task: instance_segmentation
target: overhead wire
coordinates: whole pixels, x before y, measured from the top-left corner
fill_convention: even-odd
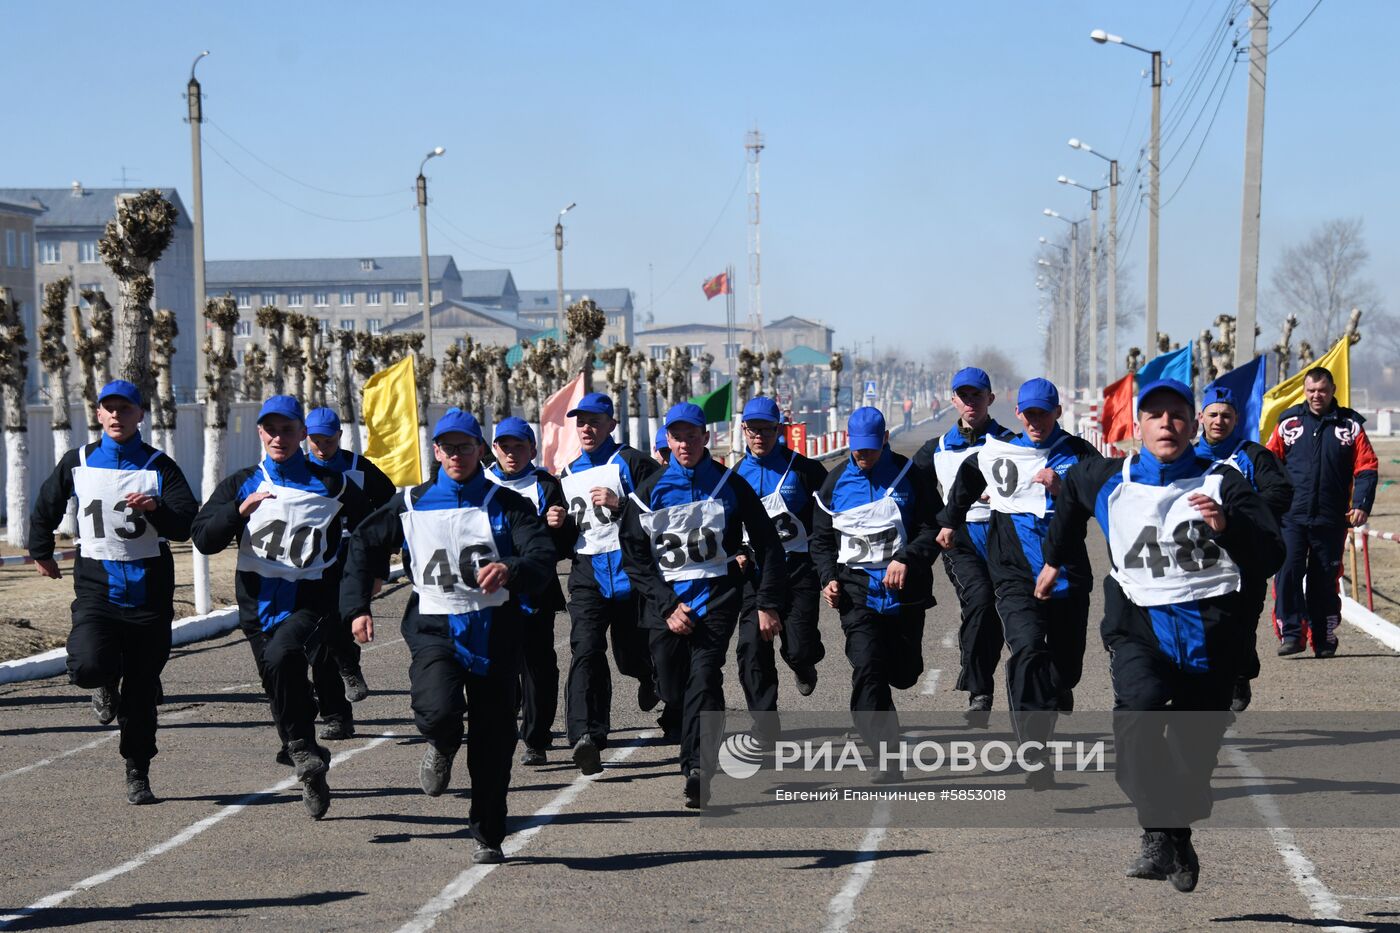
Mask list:
[[[555,252],[552,248],[534,256],[523,258],[501,259],[483,255],[458,242],[440,226],[435,221],[441,219],[441,215],[435,211],[431,211],[428,223],[445,240],[466,254],[480,260],[502,266],[525,265],[540,261]]]
[[[1306,23],[1316,10],[1320,7],[1322,0],[1316,0],[1313,6],[1298,24],[1279,43],[1269,50],[1270,54],[1277,53]]]
[[[669,284],[658,293],[650,298],[646,309],[649,313],[654,311],[657,299],[665,296],[681,279],[708,243],[733,201],[734,197],[745,178],[747,171],[747,164],[737,178],[714,222],[699,245]]]
[[[205,116],[203,123],[213,129],[249,156],[270,170],[300,186],[325,194],[338,197],[362,199],[371,198],[383,198],[400,195],[407,191],[412,191],[411,187],[406,186],[382,192],[370,193],[355,193],[343,192],[325,188],[297,178],[264,159],[251,149],[240,142],[214,121]]]

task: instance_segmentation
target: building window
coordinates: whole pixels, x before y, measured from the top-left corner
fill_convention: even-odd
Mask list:
[[[343,306],[353,305],[354,301],[354,292],[344,291],[340,295],[340,304]]]
[[[652,344],[650,347],[650,357],[653,359],[665,359],[669,351],[669,345],[665,344]]]
[[[362,259],[360,262],[360,267],[362,271],[373,271],[375,267],[374,259]]]
[[[316,318],[319,334],[326,335],[330,333],[330,321],[326,318]]]
[[[40,250],[40,262],[43,264],[58,264],[60,261],[60,242],[55,240],[41,240],[39,244]]]
[[[614,334],[607,337],[606,345],[609,347],[613,347],[617,345],[619,341],[618,336]]]
[[[303,299],[303,295],[300,293],[292,293],[288,295],[288,307],[293,308],[300,308],[304,306]]]
[[[704,344],[689,344],[687,348],[692,358],[697,359],[700,355],[704,353],[706,348]]]
[[[366,321],[367,327],[367,332],[372,335],[379,335],[381,328],[381,319],[377,318],[371,318]]]
[[[537,306],[549,307],[556,303],[547,297],[536,297],[535,302]]]
[[[314,293],[313,299],[315,307],[326,307],[329,303],[329,298],[328,293]]]
[[[249,309],[252,305],[252,298],[251,294],[246,293],[242,293],[237,296],[237,307],[240,309]]]
[[[725,358],[737,358],[739,354],[741,345],[738,343],[725,343]]]
[[[373,290],[366,293],[366,304],[372,306],[377,306],[382,304],[381,293],[377,290]]]
[[[21,268],[30,268],[32,260],[30,235],[26,232],[20,233],[20,246]]]
[[[392,301],[394,305],[405,305],[408,303],[406,290],[397,289],[392,292]]]
[[[237,337],[249,337],[252,333],[252,322],[247,320],[240,320],[235,323],[234,334]]]
[[[98,259],[97,240],[86,240],[79,242],[79,262],[87,264],[97,263]]]
[[[241,351],[235,351],[234,355],[237,366],[242,366],[244,362],[246,355],[245,351],[239,350]]]
[[[356,323],[354,320],[346,319],[340,321],[340,330],[353,333],[356,329]]]
[[[272,293],[265,293],[262,297],[262,306],[276,306],[276,295]]]
[[[17,264],[17,259],[16,255],[17,247],[16,231],[12,230],[5,230],[5,265],[11,268]]]

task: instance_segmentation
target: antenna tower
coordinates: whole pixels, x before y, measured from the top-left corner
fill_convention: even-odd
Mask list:
[[[761,298],[761,262],[760,155],[765,146],[762,134],[755,128],[747,133],[745,143],[748,177],[749,215],[748,220],[749,286],[749,310],[751,333],[751,343],[766,353],[767,347],[762,315]]]

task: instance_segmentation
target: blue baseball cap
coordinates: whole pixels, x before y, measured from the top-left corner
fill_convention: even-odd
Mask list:
[[[670,448],[665,426],[659,426],[655,432],[653,444],[653,451],[669,450]]]
[[[689,402],[675,404],[667,411],[664,421],[664,427],[668,429],[677,424],[682,423],[691,424],[703,428],[707,427],[707,423],[703,409],[699,405]]]
[[[965,367],[954,374],[951,383],[951,388],[955,391],[961,388],[968,387],[991,391],[991,383],[989,375],[982,369],[975,367]]]
[[[1202,409],[1217,403],[1222,403],[1238,409],[1238,405],[1234,393],[1230,388],[1223,386],[1210,385],[1203,391]]]
[[[494,440],[498,441],[503,438],[517,438],[526,441],[532,445],[536,443],[535,435],[529,424],[521,418],[515,417],[509,417],[504,419],[495,426],[494,433]]]
[[[612,399],[606,393],[589,393],[582,398],[576,407],[567,412],[566,417],[573,417],[581,413],[595,413],[604,414],[610,417],[614,417],[614,407]]]
[[[104,385],[98,395],[98,403],[109,397],[120,397],[135,405],[144,409],[144,404],[138,388],[131,382],[119,379],[111,381]]]
[[[1138,406],[1140,407],[1146,398],[1155,391],[1162,390],[1170,391],[1186,401],[1189,405],[1194,406],[1195,402],[1194,395],[1190,387],[1175,379],[1161,379],[1149,383],[1141,388],[1137,397]]]
[[[853,411],[848,420],[848,446],[850,450],[882,449],[885,443],[886,423],[883,415],[876,407],[862,407]]]
[[[1059,396],[1056,386],[1049,380],[1037,377],[1029,380],[1021,386],[1018,393],[1017,406],[1019,410],[1024,411],[1034,409],[1050,412],[1059,406]]]
[[[277,415],[301,422],[305,421],[302,405],[298,399],[289,395],[275,395],[268,398],[263,404],[258,414],[257,423],[261,423],[263,419],[270,415]]]
[[[318,435],[335,436],[341,433],[341,423],[336,412],[332,408],[322,407],[311,410],[306,416],[306,429],[309,435]]]
[[[466,434],[484,443],[484,437],[478,421],[473,415],[455,407],[449,409],[439,418],[434,427],[433,434],[434,442],[446,433],[458,432]]]
[[[741,417],[741,421],[768,421],[780,423],[782,419],[780,410],[777,404],[773,399],[762,396],[757,396],[747,402],[744,407]]]

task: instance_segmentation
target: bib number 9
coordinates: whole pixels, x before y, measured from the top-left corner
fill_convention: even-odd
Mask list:
[[[610,511],[601,506],[592,504],[581,497],[573,497],[569,503],[569,511],[578,526],[578,530],[582,534],[596,527],[600,527],[616,523],[615,519]]]
[[[250,536],[250,546],[254,553],[271,562],[281,562],[285,554],[285,562],[298,569],[304,568],[313,562],[322,550],[323,536],[321,529],[313,526],[302,526],[292,530],[289,537],[287,521],[276,519],[265,524]]]
[[[132,509],[124,498],[113,504],[113,509],[123,514],[124,520],[122,525],[112,530],[116,537],[125,540],[132,540],[144,536],[147,526],[146,520]],[[94,538],[105,538],[104,505],[100,500],[93,499],[83,510],[83,514],[91,519]]]
[[[1148,569],[1153,578],[1162,578],[1173,564],[1185,573],[1201,572],[1219,563],[1221,549],[1210,537],[1209,528],[1203,520],[1189,520],[1179,523],[1172,531],[1172,541],[1178,546],[1170,555],[1160,544],[1161,529],[1151,524],[1143,528],[1124,557],[1124,568],[1129,569]]]
[[[1015,462],[1007,458],[999,458],[992,463],[991,470],[992,476],[996,483],[999,495],[1004,498],[1010,497],[1015,491],[1019,482],[1019,472]]]
[[[460,583],[470,589],[477,589],[477,572],[491,562],[491,551],[483,545],[468,545],[461,550],[455,565],[449,560],[447,549],[439,549],[433,552],[424,569],[424,583],[438,587],[449,592]]]
[[[887,562],[892,560],[897,548],[898,536],[896,529],[890,528],[867,536],[857,535],[846,535],[845,540],[852,554],[848,562],[854,564],[878,562]]]
[[[673,532],[661,532],[656,535],[653,542],[657,557],[658,565],[664,570],[678,570],[688,563],[703,564],[713,559],[718,553],[718,541],[714,532],[706,528],[692,528],[685,537]]]

